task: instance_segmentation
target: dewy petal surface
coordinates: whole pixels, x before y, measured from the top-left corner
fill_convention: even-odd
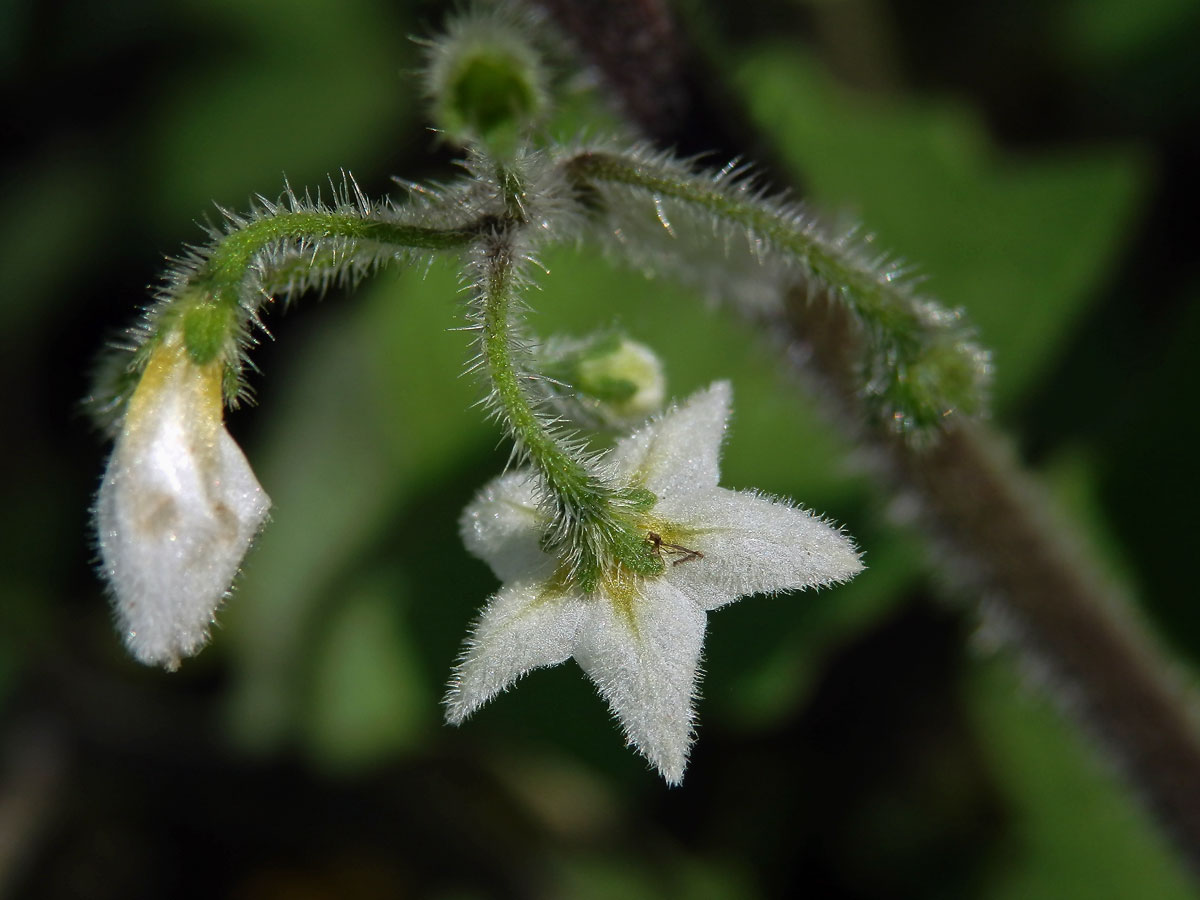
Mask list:
[[[537,502],[537,480],[531,471],[519,471],[503,475],[490,482],[465,509],[460,520],[460,533],[467,550],[488,564],[502,582],[525,576],[547,563],[548,559],[539,546],[540,531],[543,521]]]
[[[560,664],[571,657],[577,634],[585,615],[585,603],[579,596],[553,587],[546,580],[537,578],[507,583],[489,602],[468,637],[463,654],[453,673],[445,701],[447,721],[457,725],[479,707],[533,669]]]
[[[620,478],[648,488],[662,501],[707,488],[715,488],[718,482],[720,449],[730,411],[731,391],[729,383],[722,381],[694,394],[687,402],[674,408],[617,443],[611,458]]]
[[[601,594],[591,598],[574,653],[575,659],[593,681],[624,730],[629,744],[647,758],[670,785],[681,782],[695,728],[694,704],[706,616],[697,603],[663,578],[648,578],[625,587],[640,592],[616,597]]]
[[[690,495],[659,506],[654,511],[682,528],[675,536],[681,544],[705,554],[702,559],[689,560],[670,566],[664,576],[710,611],[752,593],[770,593],[824,586],[847,581],[864,568],[852,540],[842,531],[805,509],[749,491],[733,491],[719,488]]]
[[[102,567],[112,590],[116,616],[130,652],[143,663],[177,667],[180,657],[196,653],[206,641],[214,613],[228,591],[244,555],[266,517],[270,504],[242,452],[221,424],[220,367],[197,367],[189,362],[179,341],[167,341],[155,352],[133,397],[98,495],[95,513]]]

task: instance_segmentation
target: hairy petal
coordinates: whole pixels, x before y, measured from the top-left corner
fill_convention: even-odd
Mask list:
[[[598,594],[589,602],[587,620],[581,628],[574,657],[595,684],[623,728],[628,744],[648,759],[670,785],[680,784],[695,733],[695,699],[706,616],[695,601],[661,578],[651,578],[630,589],[642,592],[623,599]]]
[[[687,560],[668,567],[665,577],[679,589],[695,598],[704,609],[712,610],[747,595],[825,586],[849,580],[863,568],[859,553],[848,535],[808,510],[750,491],[732,491],[719,488],[686,496],[654,510],[679,526],[678,542],[703,554],[703,558]]]
[[[731,389],[728,382],[720,380],[619,442],[613,452],[612,459],[620,478],[643,486],[656,494],[660,501],[677,497],[700,489],[715,488],[718,482],[720,449],[730,411]]]
[[[490,482],[465,509],[460,520],[460,533],[469,552],[486,562],[503,582],[528,575],[531,571],[545,565],[547,560],[538,543],[543,521],[538,505],[536,476],[530,471],[519,471],[503,475]]]
[[[110,585],[117,619],[131,653],[141,662],[176,669],[181,657],[194,654],[205,644],[215,611],[228,592],[247,549],[266,518],[270,503],[240,449],[221,424],[220,366],[192,366],[178,342],[169,340],[155,353],[132,400],[98,494],[95,515],[102,570]]]
[[[584,603],[577,595],[551,587],[543,577],[506,583],[490,600],[469,634],[459,661],[453,672],[445,701],[447,722],[457,725],[477,709],[533,669],[560,664],[570,658],[584,612]]]

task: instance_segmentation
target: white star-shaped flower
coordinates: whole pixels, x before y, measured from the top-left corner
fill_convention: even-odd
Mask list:
[[[489,601],[469,634],[446,696],[447,720],[455,725],[529,671],[575,659],[593,681],[624,730],[628,744],[647,758],[670,785],[680,783],[695,731],[694,706],[707,613],[746,595],[818,587],[848,580],[863,568],[852,539],[823,519],[793,504],[749,491],[734,491],[718,487],[720,449],[730,409],[730,385],[720,381],[619,442],[608,459],[617,482],[650,490],[658,500],[636,523],[665,562],[662,575],[636,576],[617,566],[588,594],[572,584],[559,560],[542,551],[539,541],[546,523],[538,501],[538,478],[528,470],[509,473],[491,482],[466,509],[461,524],[467,549],[487,562],[504,584]]]
[[[141,662],[176,669],[181,657],[197,653],[205,643],[216,610],[228,592],[246,551],[265,520],[270,504],[241,450],[222,425],[222,364],[218,361],[199,367],[191,361],[179,333],[172,333],[154,350],[129,405],[96,501],[95,518],[102,569],[112,592],[116,617],[130,652]]]

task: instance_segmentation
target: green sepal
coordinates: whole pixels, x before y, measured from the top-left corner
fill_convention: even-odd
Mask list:
[[[624,527],[610,536],[608,548],[617,563],[634,574],[646,576],[661,575],[665,570],[665,563],[652,545],[646,532],[630,523],[623,523]]]
[[[593,560],[588,563],[580,566],[577,570],[574,577],[581,591],[585,594],[590,594],[594,592],[599,584],[600,579],[601,567]]]
[[[236,323],[233,309],[227,304],[219,304],[211,300],[204,300],[188,307],[182,317],[184,344],[192,361],[199,366],[205,365],[220,357],[228,348]]]
[[[627,379],[612,375],[604,374],[596,374],[586,380],[586,394],[601,402],[620,404],[629,401],[638,392],[638,385]]]
[[[632,511],[638,513],[647,513],[657,502],[658,498],[653,492],[643,487],[632,487],[621,492],[619,496],[621,501]]]
[[[660,409],[665,390],[665,379],[661,362],[650,348],[618,332],[609,331],[578,339],[555,338],[547,343],[538,362],[544,374],[571,387],[570,392],[559,398],[559,411],[568,417],[598,427],[625,427],[641,421]]]
[[[471,133],[498,155],[510,156],[515,149],[519,135],[525,130],[543,106],[530,64],[506,53],[482,51],[463,60],[446,87],[447,94],[444,112],[448,131],[452,134]]]
[[[969,341],[945,335],[910,347],[907,353],[894,353],[887,370],[871,381],[878,386],[874,397],[896,429],[917,434],[939,427],[952,415],[976,415],[984,409],[989,365],[986,353]]]

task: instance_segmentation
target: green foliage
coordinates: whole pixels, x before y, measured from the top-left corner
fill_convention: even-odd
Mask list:
[[[738,76],[749,110],[764,127],[777,135],[790,163],[809,183],[811,201],[820,208],[849,214],[869,227],[881,246],[893,248],[929,279],[928,288],[951,306],[965,308],[991,350],[999,376],[994,385],[997,406],[1006,411],[1045,373],[1072,327],[1077,324],[1117,262],[1116,251],[1123,232],[1134,222],[1139,199],[1148,188],[1148,162],[1135,148],[1101,145],[1035,156],[998,156],[976,115],[962,106],[926,98],[886,103],[839,86],[801,52],[770,47],[743,62]]]
[[[1066,728],[1058,714],[1030,695],[1008,669],[989,661],[975,666],[968,681],[974,717],[989,763],[1004,780],[1015,824],[998,854],[992,877],[979,895],[992,900],[1077,897],[1118,900],[1150,891],[1157,899],[1194,897],[1193,887],[1165,854],[1161,845],[1147,830],[1144,818],[1119,791],[1090,748]]]

